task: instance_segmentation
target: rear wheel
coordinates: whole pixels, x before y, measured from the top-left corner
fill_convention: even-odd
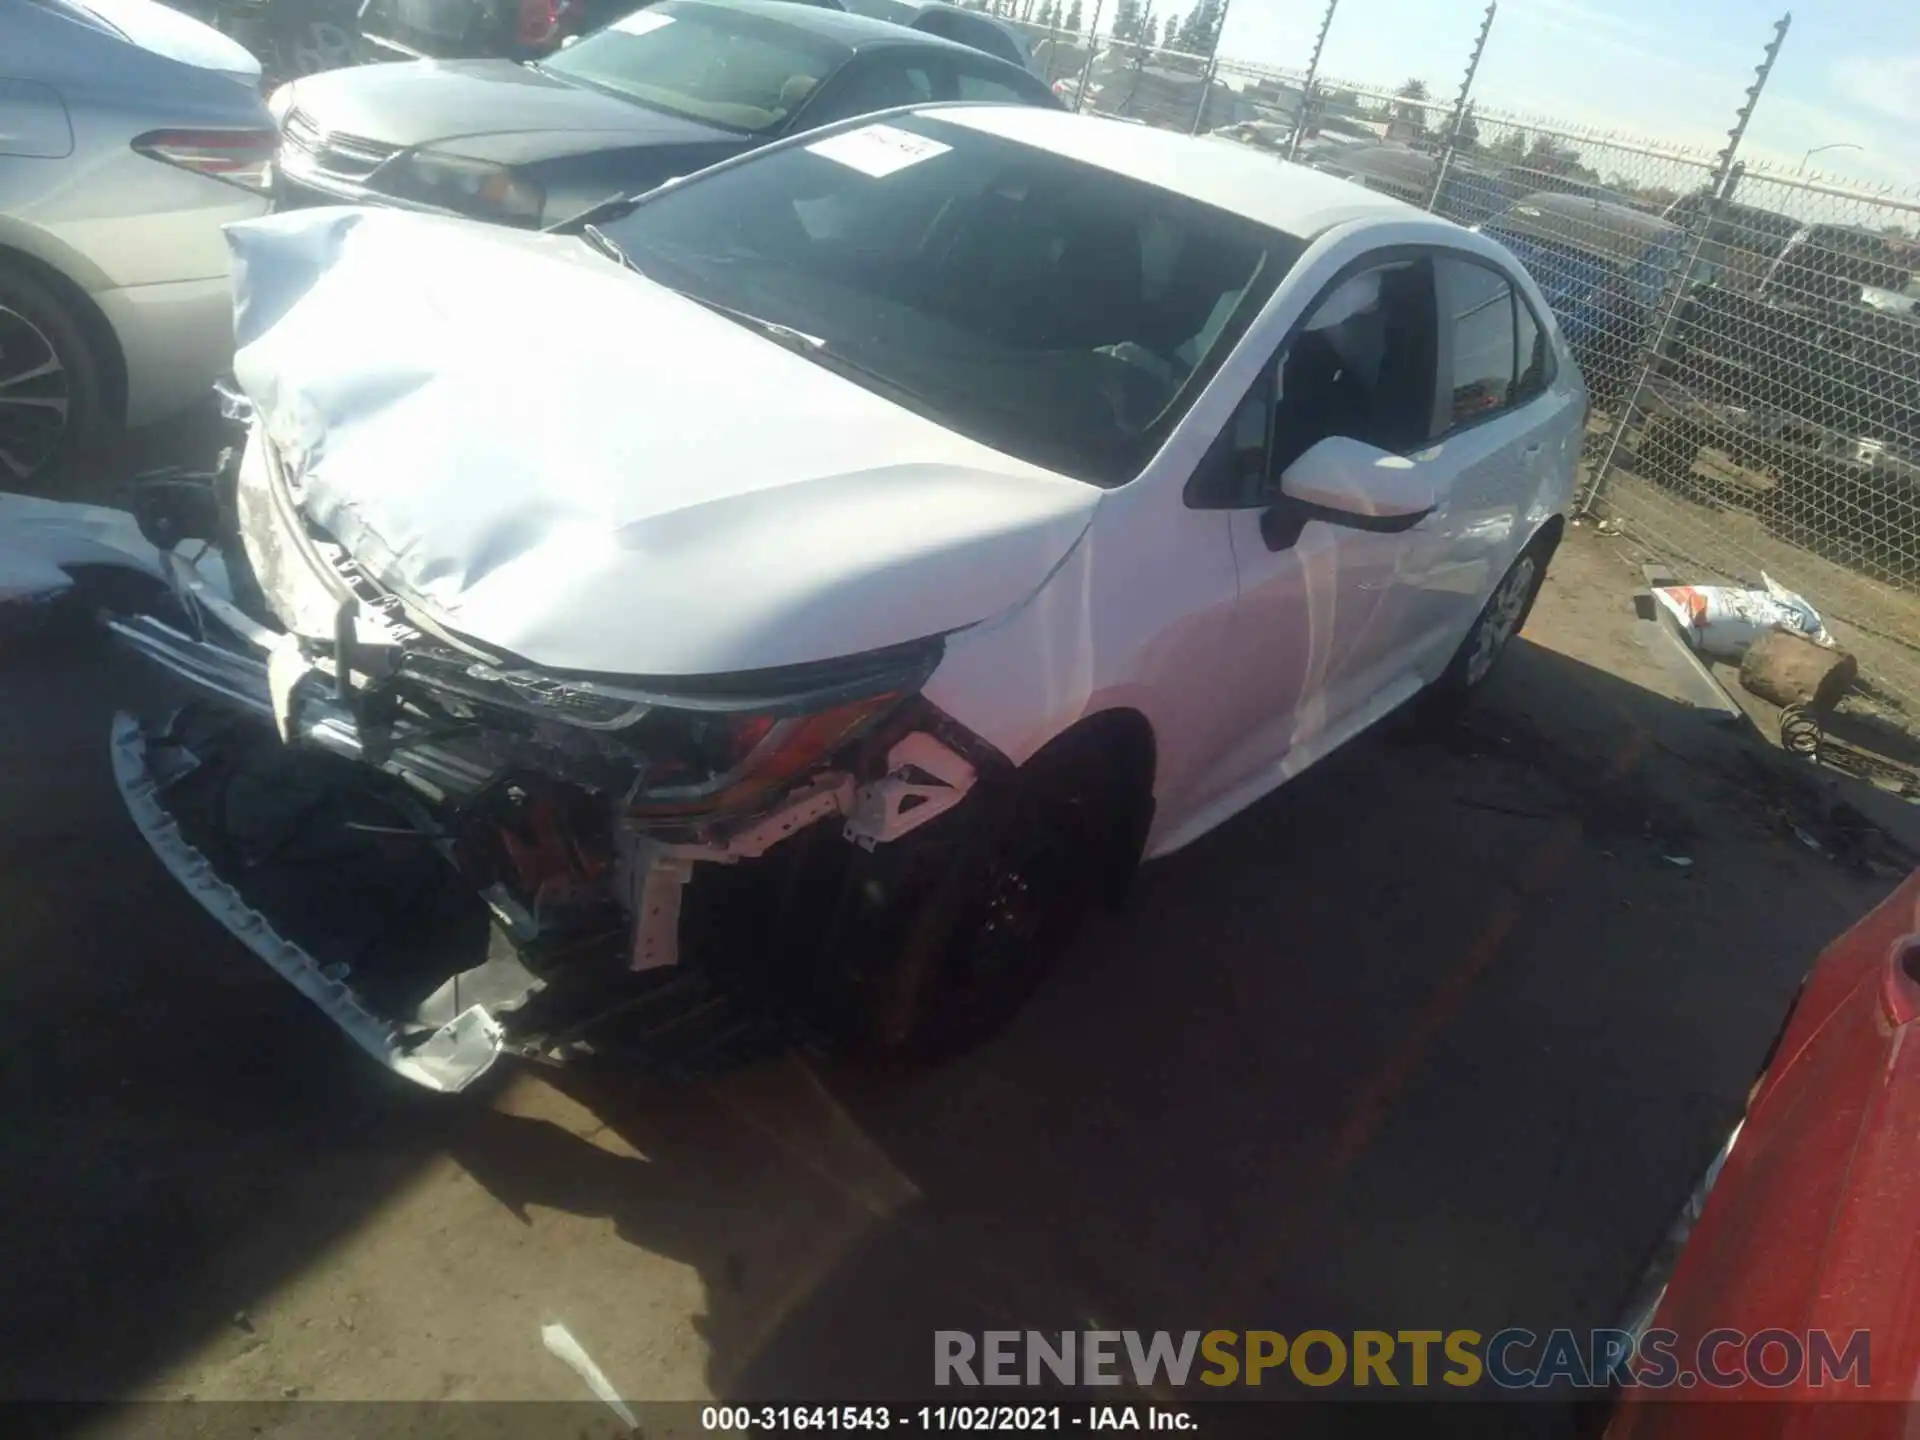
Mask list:
[[[1546,566],[1556,542],[1553,536],[1541,536],[1530,543],[1513,562],[1491,594],[1441,676],[1422,699],[1422,709],[1429,719],[1449,719],[1485,680],[1525,624],[1545,577]]]
[[[0,488],[45,488],[66,479],[99,444],[108,421],[98,360],[83,330],[59,299],[34,278],[0,263]]]

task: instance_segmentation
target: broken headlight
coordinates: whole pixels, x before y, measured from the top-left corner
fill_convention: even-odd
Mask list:
[[[442,652],[416,650],[408,656],[407,673],[426,683],[450,718],[518,735],[554,753],[592,759],[596,788],[612,788],[616,772],[628,812],[636,816],[666,818],[749,812],[771,803],[830,760],[921,687],[941,656],[935,639],[853,659],[717,678],[600,681],[500,669]]]
[[[905,698],[907,691],[890,691],[836,704],[806,715],[778,716],[764,712],[703,713],[663,709],[654,711],[623,736],[642,756],[641,769],[626,803],[634,816],[665,818],[708,813],[752,811],[767,804],[819,768]]]

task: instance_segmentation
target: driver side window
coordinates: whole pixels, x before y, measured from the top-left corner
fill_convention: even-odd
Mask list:
[[[1409,257],[1364,267],[1339,278],[1319,297],[1246,397],[1221,439],[1227,475],[1224,503],[1233,509],[1271,504],[1285,469],[1319,441],[1340,435],[1399,454],[1423,447],[1436,433],[1437,326],[1432,264],[1424,257]]]

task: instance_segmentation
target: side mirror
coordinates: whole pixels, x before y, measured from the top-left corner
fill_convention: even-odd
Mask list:
[[[1308,521],[1318,520],[1377,533],[1398,533],[1413,528],[1437,508],[1439,498],[1426,471],[1415,462],[1345,436],[1331,436],[1316,443],[1287,467],[1280,479],[1281,498],[1262,518],[1262,532],[1271,550],[1286,549],[1296,542]]]

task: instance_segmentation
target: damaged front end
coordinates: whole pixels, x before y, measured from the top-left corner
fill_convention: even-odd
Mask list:
[[[727,951],[805,939],[814,950],[831,947],[832,895],[868,852],[953,809],[996,757],[918,697],[941,652],[938,639],[851,659],[734,676],[664,682],[544,672],[456,635],[378,581],[305,516],[244,396],[226,396],[234,441],[214,472],[145,476],[134,508],[144,534],[161,549],[170,590],[154,607],[108,618],[114,637],[178,682],[183,702],[158,719],[115,718],[112,763],[131,814],[161,860],[212,915],[391,1070],[433,1090],[460,1091],[506,1054],[556,1063],[597,1046],[596,1029],[686,989],[686,980],[747,973]]]

